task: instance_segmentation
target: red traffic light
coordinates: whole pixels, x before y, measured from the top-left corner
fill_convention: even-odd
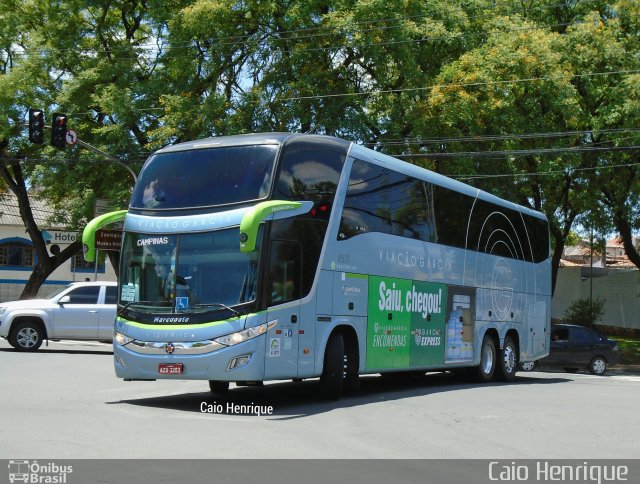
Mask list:
[[[66,145],[67,121],[68,121],[66,114],[54,113],[53,117],[51,139],[51,145],[58,148],[64,148]]]
[[[44,140],[45,116],[43,110],[31,108],[29,110],[29,141],[36,144],[43,144]]]

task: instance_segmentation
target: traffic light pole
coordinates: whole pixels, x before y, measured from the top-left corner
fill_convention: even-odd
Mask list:
[[[73,145],[77,144],[98,154],[110,161],[118,164],[127,169],[137,183],[137,177],[132,168],[119,159],[77,138],[75,131],[67,129],[67,124],[68,118],[66,114],[56,113],[53,114],[53,121],[51,126],[46,126],[44,111],[40,109],[29,108],[29,121],[28,125],[29,131],[29,141],[36,144],[43,144],[44,140],[44,128],[51,128],[52,132],[51,137],[51,145],[57,148],[64,149],[68,144]]]
[[[137,177],[135,173],[130,166],[127,165],[123,162],[117,158],[83,141],[78,138],[76,141],[79,145],[92,151],[104,157],[109,160],[122,166],[127,169],[132,176],[135,182],[137,182]]]

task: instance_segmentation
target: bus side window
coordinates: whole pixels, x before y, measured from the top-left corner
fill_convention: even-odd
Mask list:
[[[272,241],[271,248],[269,275],[270,297],[270,305],[280,304],[300,298],[301,274],[301,248],[299,243],[286,241],[277,241]]]

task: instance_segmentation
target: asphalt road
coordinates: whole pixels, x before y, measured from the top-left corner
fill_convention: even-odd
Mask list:
[[[315,382],[271,382],[260,388],[234,388],[225,399],[213,399],[206,382],[190,381],[124,382],[114,377],[110,344],[54,342],[35,353],[17,353],[3,339],[0,343],[0,459],[30,458],[71,459],[203,458],[207,459],[250,458],[289,459],[293,458],[418,459],[468,458],[481,459],[613,459],[640,458],[640,420],[636,412],[640,396],[640,376],[613,374],[609,376],[539,372],[521,373],[513,384],[467,384],[444,372],[401,381],[374,376],[362,378],[362,390],[331,403],[318,398]],[[273,414],[258,416],[228,411],[227,404],[273,406]]]

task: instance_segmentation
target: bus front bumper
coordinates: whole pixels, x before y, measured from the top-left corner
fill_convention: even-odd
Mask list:
[[[264,379],[265,344],[266,336],[263,335],[233,346],[208,345],[204,342],[128,342],[123,345],[114,340],[114,364],[116,376],[128,380],[150,380],[161,379],[194,380],[243,381],[260,381]]]

